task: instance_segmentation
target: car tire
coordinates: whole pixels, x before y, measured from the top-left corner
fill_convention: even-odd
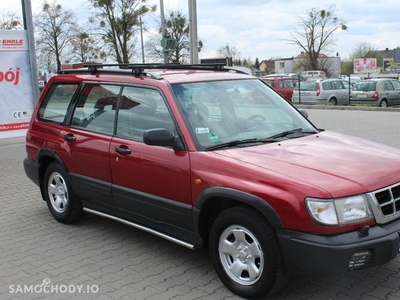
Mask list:
[[[44,193],[46,202],[51,213],[58,222],[69,224],[77,221],[82,218],[84,214],[81,201],[75,194],[73,190],[67,173],[59,163],[53,163],[50,164],[45,173],[44,182]]]
[[[210,234],[210,253],[216,272],[221,280],[231,291],[240,296],[247,298],[259,298],[271,295],[281,289],[287,281],[282,255],[275,233],[273,229],[260,213],[253,209],[245,206],[238,206],[229,209],[221,213],[213,223]]]
[[[381,101],[379,105],[381,107],[388,107],[388,103],[386,99],[385,99],[381,100]]]
[[[333,105],[334,106],[338,105],[337,104],[337,99],[335,98],[331,98],[329,101],[329,103]]]

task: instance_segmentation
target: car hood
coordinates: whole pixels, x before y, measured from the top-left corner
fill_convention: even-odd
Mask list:
[[[317,134],[259,146],[240,148],[218,151],[219,155],[238,161],[242,164],[247,163],[282,176],[288,176],[305,184],[323,189],[333,197],[339,197],[372,191],[395,183],[400,181],[400,149],[387,146],[363,139],[332,132],[325,131]]]

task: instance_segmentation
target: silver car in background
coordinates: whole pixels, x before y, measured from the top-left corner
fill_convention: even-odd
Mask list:
[[[292,101],[293,104],[330,104],[335,106],[338,105],[345,105],[349,104],[350,92],[352,88],[351,84],[347,81],[341,79],[335,78],[328,79],[309,80],[299,83],[295,88],[293,92]]]
[[[398,80],[390,79],[371,79],[356,83],[353,90],[351,92],[351,104],[367,104],[372,106],[376,106],[385,107],[395,105],[400,105],[400,83]]]

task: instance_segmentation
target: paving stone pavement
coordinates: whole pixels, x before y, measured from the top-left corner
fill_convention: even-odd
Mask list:
[[[113,221],[87,214],[81,222],[73,225],[66,225],[56,222],[48,211],[45,202],[41,200],[38,189],[24,174],[22,161],[25,157],[24,138],[0,139],[0,278],[0,299],[143,299],[149,300],[182,299],[243,299],[232,294],[220,281],[214,271],[206,250],[192,251],[141,231]],[[297,300],[302,299],[336,299],[345,300],[400,299],[400,257],[384,265],[342,275],[306,276],[292,278],[280,293],[270,298],[274,300],[283,299]],[[400,112],[323,110],[309,109],[309,118],[319,127],[360,136],[400,148]]]

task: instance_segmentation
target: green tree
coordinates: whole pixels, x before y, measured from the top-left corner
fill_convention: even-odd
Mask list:
[[[154,12],[156,9],[156,5],[148,5],[148,0],[88,0],[95,14],[90,18],[90,22],[98,26],[99,30],[98,34],[101,36],[106,47],[107,55],[111,55],[118,63],[129,63],[136,51],[136,43],[135,36],[139,29],[140,23],[140,18],[149,12]]]
[[[259,59],[257,57],[254,63],[254,67],[255,69],[259,69],[260,65]]]
[[[68,10],[64,10],[61,5],[54,2],[51,4],[44,2],[41,12],[35,16],[34,21],[36,33],[36,43],[37,49],[41,56],[48,56],[47,59],[38,59],[39,62],[43,60],[48,62],[54,60],[55,62],[57,72],[61,70],[61,60],[63,53],[70,45],[76,33],[76,24],[74,12]],[[46,70],[50,72],[54,72],[54,70]],[[66,56],[65,61],[69,60]],[[47,66],[52,65],[48,63]]]
[[[308,11],[305,18],[299,16],[299,23],[302,29],[297,31],[297,29],[290,33],[292,39],[285,39],[290,43],[297,46],[306,53],[305,63],[306,69],[321,69],[319,58],[323,52],[331,52],[331,47],[336,43],[333,37],[333,33],[338,30],[347,30],[347,27],[344,21],[339,20],[335,13],[337,9],[335,5],[331,5],[326,9],[321,9],[313,8]]]
[[[19,17],[17,17],[15,13],[7,12],[3,12],[0,16],[0,30],[11,30],[13,29],[18,30],[23,29],[21,21]]]
[[[166,34],[167,38],[176,41],[175,46],[171,47],[168,52],[168,56],[169,62],[180,63],[187,63],[189,60],[190,44],[189,39],[190,37],[189,24],[186,16],[179,11],[170,11],[165,21],[166,28]],[[162,31],[161,25],[159,29],[157,35],[153,35],[146,44],[146,49],[149,56],[157,61],[162,61],[164,53],[163,52],[163,48],[161,47]],[[198,42],[198,51],[200,52],[203,47],[203,43],[200,39]]]

